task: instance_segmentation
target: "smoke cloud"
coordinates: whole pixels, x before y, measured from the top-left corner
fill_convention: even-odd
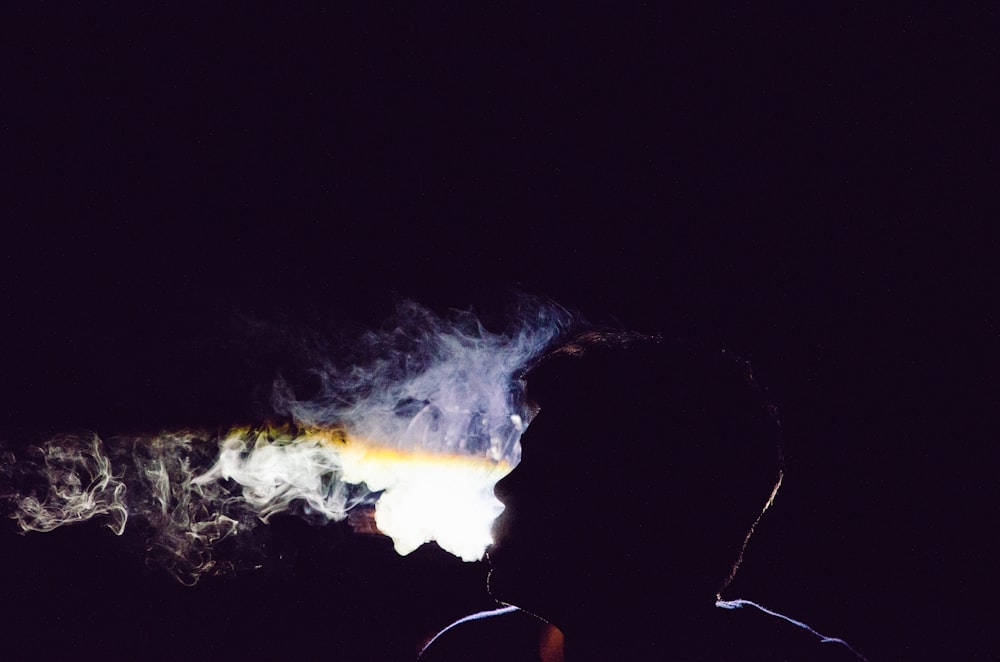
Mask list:
[[[365,332],[340,353],[311,348],[309,376],[314,382],[308,396],[299,396],[292,381],[279,376],[272,388],[273,413],[289,421],[283,425],[233,428],[222,433],[191,429],[104,440],[94,433],[58,436],[25,451],[0,453],[0,501],[22,532],[43,532],[82,521],[100,522],[119,536],[135,525],[143,534],[148,558],[187,585],[250,563],[238,554],[220,554],[227,541],[239,540],[277,514],[293,514],[314,522],[342,521],[362,506],[374,509],[375,526],[393,539],[397,552],[407,554],[429,540],[467,561],[481,558],[490,540],[490,524],[503,508],[493,495],[493,485],[520,461],[520,436],[529,421],[520,372],[575,321],[564,309],[545,301],[521,300],[506,331],[491,332],[467,311],[445,319],[414,303],[403,303],[385,330]]]

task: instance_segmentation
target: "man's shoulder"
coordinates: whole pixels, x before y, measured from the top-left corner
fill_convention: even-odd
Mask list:
[[[821,633],[807,624],[772,610],[752,601],[739,599],[716,602],[716,607],[722,610],[725,616],[723,626],[728,632],[720,640],[735,648],[742,647],[746,652],[759,651],[764,659],[804,659],[833,662],[865,662],[865,658],[856,651],[843,639]]]
[[[453,623],[436,635],[424,649],[419,658],[420,662],[446,662],[475,660],[481,662],[515,662],[539,660],[539,641],[548,623],[515,607],[505,607],[499,609],[481,612],[467,616]]]
[[[717,601],[716,616],[689,630],[686,637],[670,636],[669,641],[674,653],[692,660],[732,660],[768,662],[798,660],[813,662],[866,662],[864,658],[843,640],[822,634],[808,625],[747,600]],[[420,662],[539,662],[546,644],[545,633],[553,628],[537,617],[513,607],[477,613],[458,620],[443,630],[427,645],[419,658]]]

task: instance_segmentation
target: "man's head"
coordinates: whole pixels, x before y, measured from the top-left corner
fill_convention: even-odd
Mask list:
[[[562,626],[581,610],[595,610],[608,600],[628,612],[627,599],[643,589],[651,600],[690,603],[703,600],[707,606],[730,579],[750,531],[779,481],[781,463],[777,421],[752,379],[747,364],[722,352],[704,352],[682,344],[637,336],[592,334],[575,340],[544,357],[526,374],[528,397],[539,409],[523,438],[523,463],[496,486],[497,495],[507,508],[496,524],[497,544],[491,552],[491,590],[496,598],[535,612]]]

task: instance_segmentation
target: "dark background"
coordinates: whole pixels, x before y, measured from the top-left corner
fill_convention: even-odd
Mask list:
[[[267,385],[289,349],[272,329],[360,329],[379,325],[399,298],[412,298],[440,312],[471,306],[498,320],[512,288],[548,296],[596,321],[705,339],[747,356],[783,413],[791,463],[780,499],[758,530],[733,591],[848,639],[874,659],[988,659],[996,546],[995,453],[1000,332],[996,262],[996,12],[986,8],[884,10],[853,2],[827,8],[680,10],[564,7],[523,14],[506,7],[322,8],[310,5],[253,12],[241,4],[38,4],[3,8],[1,124],[3,240],[0,244],[0,432],[12,444],[85,428],[105,435],[260,420]],[[272,560],[263,571],[182,588],[105,529],[88,525],[19,537],[11,521],[0,530],[0,643],[3,659],[259,659],[408,660],[426,637],[462,613],[489,606],[482,564],[464,564],[429,545],[401,559],[383,539],[281,520],[271,530]]]

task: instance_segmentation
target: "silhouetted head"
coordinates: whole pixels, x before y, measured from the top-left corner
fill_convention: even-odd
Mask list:
[[[588,334],[548,354],[526,374],[528,396],[538,412],[522,438],[522,463],[495,488],[506,508],[495,526],[497,543],[491,551],[490,589],[495,598],[538,614],[564,629],[592,621],[595,613],[635,614],[649,604],[676,611],[709,607],[732,576],[752,527],[772,497],[782,471],[777,420],[752,379],[748,364],[723,352],[704,352],[683,344],[636,336]]]

